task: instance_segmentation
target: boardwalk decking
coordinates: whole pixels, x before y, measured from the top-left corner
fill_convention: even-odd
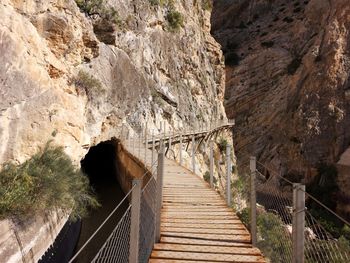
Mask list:
[[[153,251],[149,260],[150,263],[166,262],[265,262],[260,250],[252,247],[249,233],[245,227],[231,209],[227,207],[225,202],[221,196],[209,187],[207,183],[190,171],[178,165],[176,162],[166,159],[165,164],[164,184],[163,193],[163,204],[161,216],[161,238],[160,243],[155,244]]]

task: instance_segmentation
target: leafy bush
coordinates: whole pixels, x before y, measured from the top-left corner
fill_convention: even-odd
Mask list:
[[[101,82],[97,79],[85,71],[81,70],[80,70],[78,74],[73,78],[73,82],[76,87],[85,91],[87,95],[91,98],[92,93],[100,93],[103,91],[103,87]]]
[[[227,140],[223,138],[220,138],[218,145],[219,149],[221,153],[227,150],[226,149],[226,148],[228,144]]]
[[[307,186],[309,193],[318,199],[327,206],[331,209],[335,209],[337,204],[336,198],[336,194],[339,192],[339,188],[337,184],[337,180],[338,176],[337,168],[333,165],[329,165],[324,163],[320,163],[317,168],[318,173],[315,177],[313,181]],[[311,207],[314,208],[319,207],[311,201]],[[323,194],[327,192],[327,195]]]
[[[257,222],[257,229],[260,237],[256,245],[261,249],[265,256],[269,258],[272,262],[277,263],[281,263],[288,262],[288,255],[292,248],[292,243],[291,238],[279,216],[272,213],[267,212],[263,212],[258,215]]]
[[[210,183],[210,172],[208,171],[207,170],[203,176],[203,178],[206,182]],[[214,176],[213,178],[213,184],[215,185],[217,182],[217,180]]]
[[[244,225],[249,229],[250,229],[250,209],[246,207],[247,208],[242,209],[241,211],[237,212],[237,215]]]
[[[91,17],[96,16],[97,16],[108,21],[110,21],[117,25],[120,25],[121,23],[118,13],[113,7],[106,6],[105,1],[106,0],[75,0],[76,3],[82,12]]]
[[[172,4],[172,0],[149,0],[150,4],[154,6],[161,5],[159,6],[169,5],[167,4]]]
[[[172,8],[171,9],[170,8],[166,17],[167,20],[170,28],[173,31],[179,30],[183,25],[184,21],[183,17],[181,13]]]
[[[95,208],[99,205],[90,187],[88,178],[80,173],[73,165],[69,157],[64,152],[62,147],[55,147],[48,143],[43,150],[34,155],[28,160],[22,164],[16,165],[9,163],[5,164],[3,169],[0,173],[0,219],[14,217],[18,219],[24,219],[37,214],[41,214],[59,208],[66,212],[71,212],[71,219],[73,220],[86,214],[89,207]]]
[[[208,11],[212,10],[213,6],[212,0],[202,0],[202,7],[203,9]]]

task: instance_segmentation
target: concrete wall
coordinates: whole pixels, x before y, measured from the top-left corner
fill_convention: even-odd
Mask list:
[[[149,170],[138,158],[133,155],[122,145],[120,141],[115,141],[117,154],[116,153],[117,159],[116,167],[117,173],[117,179],[120,185],[124,192],[124,193],[128,193],[132,187],[132,183],[133,179],[137,178],[141,178],[147,172],[149,172]],[[145,179],[142,184],[145,185],[151,176],[151,172],[145,175]]]
[[[10,220],[4,220],[0,221],[0,262],[13,263],[21,262],[25,263],[30,262],[37,262],[53,242],[67,220],[68,216],[58,212],[51,212],[46,215],[41,216],[37,216],[29,221],[19,223],[15,223]]]

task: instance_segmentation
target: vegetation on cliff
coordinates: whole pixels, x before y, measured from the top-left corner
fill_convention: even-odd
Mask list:
[[[87,16],[91,17],[96,16],[102,19],[104,19],[112,22],[115,24],[120,24],[120,21],[118,13],[114,8],[106,5],[105,0],[75,0],[76,3],[82,12],[86,14]]]
[[[89,184],[88,178],[75,168],[69,156],[65,154],[62,147],[57,147],[47,143],[44,149],[34,155],[28,160],[22,164],[16,165],[9,163],[5,164],[0,174],[0,219],[12,217],[22,220],[36,214],[41,214],[56,209],[60,209],[66,212],[70,212],[72,220],[86,215],[89,207],[97,207],[99,204]]]

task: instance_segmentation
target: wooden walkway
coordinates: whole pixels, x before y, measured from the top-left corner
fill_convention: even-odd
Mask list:
[[[160,243],[155,244],[149,262],[151,263],[166,262],[265,262],[260,250],[252,247],[250,235],[246,228],[234,213],[231,208],[228,208],[224,200],[218,193],[211,189],[206,182],[188,170],[182,167],[175,162],[165,158],[165,167],[163,197],[163,204],[161,216],[161,238]]]

